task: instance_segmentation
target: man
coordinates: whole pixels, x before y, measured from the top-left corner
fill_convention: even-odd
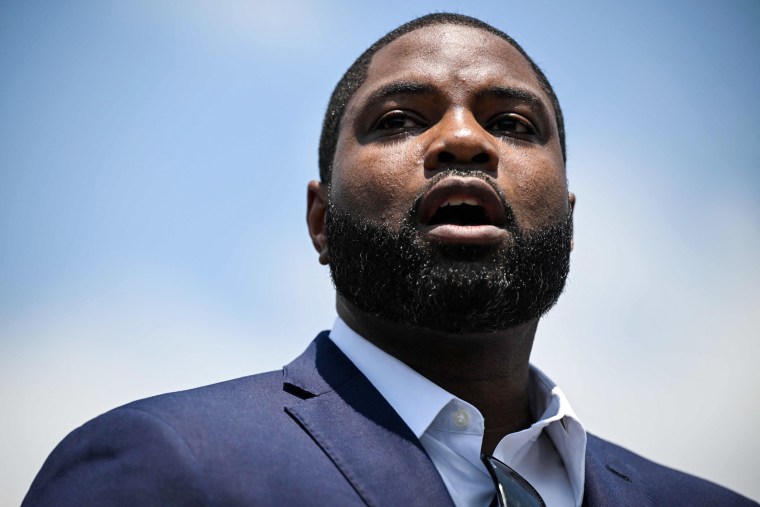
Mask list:
[[[282,370],[135,402],[109,412],[73,432],[52,452],[29,491],[24,505],[489,505],[522,497],[536,505],[750,505],[749,500],[713,484],[655,464],[586,433],[560,390],[528,362],[538,320],[559,298],[568,271],[575,197],[567,190],[563,121],[558,101],[546,78],[514,41],[494,28],[462,15],[438,14],[416,19],[383,37],[358,59],[335,88],[324,123],[320,151],[320,182],[309,183],[307,222],[320,262],[329,265],[337,293],[338,320],[330,333],[321,333],[305,353]]]

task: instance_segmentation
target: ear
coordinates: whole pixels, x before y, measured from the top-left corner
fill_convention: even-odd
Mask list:
[[[319,255],[319,262],[324,265],[329,264],[328,242],[326,232],[327,192],[327,186],[317,181],[310,181],[307,188],[307,224],[312,242]]]
[[[570,210],[571,219],[573,216],[576,201],[576,197],[574,193],[570,192],[568,192],[568,199]],[[574,247],[574,231],[573,233],[573,238],[571,238],[571,252]]]

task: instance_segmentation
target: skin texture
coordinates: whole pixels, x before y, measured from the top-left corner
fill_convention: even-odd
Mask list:
[[[527,61],[503,39],[476,28],[435,24],[404,35],[374,54],[366,79],[348,104],[341,126],[330,185],[331,198],[350,212],[396,231],[422,188],[439,172],[450,169],[483,171],[496,183],[513,209],[515,225],[525,232],[556,224],[570,214],[576,198],[569,192],[553,109]],[[446,333],[381,321],[362,312],[338,295],[337,312],[352,329],[445,389],[478,407],[487,421],[482,451],[491,452],[503,435],[523,429],[531,424],[527,398],[528,363],[538,319],[494,333],[462,335]],[[313,180],[308,187],[308,227],[321,264],[330,263],[325,221],[328,188]]]

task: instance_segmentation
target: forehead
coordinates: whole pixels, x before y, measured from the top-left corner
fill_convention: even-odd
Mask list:
[[[492,33],[473,27],[443,24],[421,28],[400,37],[378,51],[372,58],[365,80],[352,98],[349,111],[375,90],[387,84],[399,81],[420,81],[440,87],[450,94],[463,93],[482,87],[499,86],[522,89],[533,93],[549,104],[549,100],[542,88],[530,64],[522,54],[505,40]]]

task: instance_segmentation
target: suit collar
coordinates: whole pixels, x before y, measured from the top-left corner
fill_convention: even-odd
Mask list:
[[[315,339],[304,353],[284,368],[284,389],[296,395],[286,410],[317,443],[351,484],[367,505],[452,506],[452,502],[440,476],[413,433],[385,400],[345,355],[330,341],[328,332],[323,332]],[[588,433],[585,464],[585,492],[583,505],[591,507],[609,506],[622,507],[628,506],[651,507],[652,503],[635,468],[619,459],[613,451],[615,447]]]
[[[308,397],[321,395],[330,392],[350,379],[360,373],[350,361],[329,339],[329,331],[322,331],[309,346],[304,353],[283,368],[285,385],[294,387],[308,394]]]
[[[297,420],[340,470],[367,505],[452,506],[452,502],[439,474],[416,437],[382,396],[334,344],[328,339],[328,332],[320,334],[303,354],[284,369],[285,389],[298,395],[299,399],[286,407],[286,411]]]

